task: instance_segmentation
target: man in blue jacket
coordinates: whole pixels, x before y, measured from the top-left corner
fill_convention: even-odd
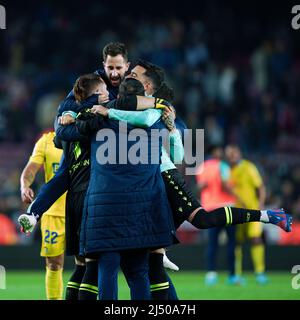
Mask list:
[[[151,164],[151,158],[160,159],[162,145],[152,129],[161,129],[166,127],[159,120],[151,127],[144,130],[141,143],[144,145],[141,149],[148,149],[144,164],[119,163],[120,156],[119,151],[119,143],[127,139],[129,133],[132,138],[128,142],[126,150],[127,154],[134,144],[135,127],[128,125],[124,130],[120,130],[118,121],[107,119],[103,123],[104,128],[114,134],[110,145],[115,143],[115,155],[116,163],[99,163],[97,159],[97,153],[107,142],[101,134],[101,130],[92,137],[91,150],[91,176],[86,198],[86,203],[83,215],[81,242],[81,253],[87,257],[99,257],[99,294],[101,299],[116,299],[117,290],[114,286],[115,282],[109,280],[115,277],[122,257],[122,269],[128,281],[133,299],[150,299],[150,288],[148,274],[148,249],[169,246],[173,243],[175,231],[163,181],[160,171],[160,161]]]

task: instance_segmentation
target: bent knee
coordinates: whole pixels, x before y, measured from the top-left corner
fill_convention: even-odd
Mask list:
[[[53,271],[57,271],[63,268],[63,264],[64,264],[63,260],[63,256],[58,256],[54,257],[47,257],[46,260],[46,265],[49,269]]]

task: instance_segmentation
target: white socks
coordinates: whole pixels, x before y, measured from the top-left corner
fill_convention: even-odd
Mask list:
[[[261,210],[261,215],[260,220],[261,222],[268,223],[269,221],[269,217],[267,213],[267,210]]]

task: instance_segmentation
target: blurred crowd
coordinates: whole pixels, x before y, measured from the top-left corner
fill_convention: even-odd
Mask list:
[[[215,1],[204,1],[203,11],[194,14],[181,16],[170,11],[168,15],[131,12],[124,14],[114,12],[112,6],[97,1],[84,8],[84,15],[81,2],[73,1],[72,6],[54,5],[31,5],[31,2],[18,4],[19,8],[11,15],[6,31],[1,33],[0,72],[0,212],[10,215],[15,219],[22,206],[19,193],[19,177],[40,132],[52,126],[58,104],[70,90],[75,80],[80,74],[94,71],[102,65],[101,51],[106,42],[119,41],[126,43],[131,61],[141,57],[165,68],[168,80],[175,90],[175,104],[178,114],[186,121],[188,128],[205,128],[205,144],[221,144],[236,143],[240,145],[246,157],[254,161],[264,177],[268,192],[268,205],[287,208],[300,221],[300,157],[299,121],[300,117],[300,65],[299,50],[288,22],[265,18],[264,22],[251,15],[242,17]],[[189,183],[194,187],[194,180],[189,178]],[[41,175],[36,187],[43,181]]]

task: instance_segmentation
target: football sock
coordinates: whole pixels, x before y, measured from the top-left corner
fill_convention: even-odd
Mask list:
[[[169,287],[168,300],[179,300],[179,298],[178,298],[176,290],[171,279],[167,273],[167,278],[169,283]]]
[[[84,265],[75,265],[75,269],[72,275],[67,284],[66,291],[66,295],[65,299],[68,300],[78,300],[78,297],[80,285],[86,269],[86,266]]]
[[[46,268],[46,275],[45,279],[46,289],[46,294],[47,300],[62,300],[63,292],[63,282],[62,275],[63,269],[56,270],[52,270],[47,267]]]
[[[153,300],[168,300],[169,292],[169,283],[168,279],[167,274],[163,265],[163,254],[161,253],[155,253],[151,252],[149,255],[149,272],[150,288],[152,299]]]
[[[255,273],[261,273],[265,271],[265,254],[264,245],[262,244],[258,244],[254,245],[251,245],[251,250],[250,248],[251,253],[251,257],[253,262],[254,270]]]
[[[86,262],[86,270],[84,276],[80,285],[79,291],[78,300],[97,300],[98,294],[98,261],[90,261]]]
[[[269,217],[267,213],[267,210],[261,210],[261,214],[260,221],[263,222],[268,223],[269,221]]]
[[[199,229],[208,229],[208,228],[224,226],[239,224],[256,221],[260,221],[261,215],[261,210],[252,210],[240,208],[228,207],[223,207],[208,212],[201,208],[194,216],[191,222],[192,225]]]

